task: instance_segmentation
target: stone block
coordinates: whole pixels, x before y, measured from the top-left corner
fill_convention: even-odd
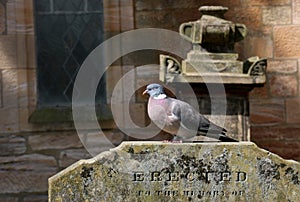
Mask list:
[[[65,150],[60,153],[59,158],[59,167],[65,168],[70,165],[81,159],[86,159],[91,157],[91,155],[84,149],[68,149],[70,150]]]
[[[256,7],[252,6],[254,7],[235,7],[231,9],[230,8],[226,14],[226,19],[236,22],[244,24],[247,26],[248,32],[260,32],[261,29],[263,25],[262,20],[262,10],[260,7]],[[254,44],[252,43],[251,43],[252,45]],[[247,36],[246,39],[248,38]]]
[[[1,197],[0,200],[1,198],[1,202],[18,202],[18,198],[14,197]]]
[[[133,66],[123,66],[122,69],[123,74],[124,74],[121,81],[122,83],[123,93],[124,91],[123,97],[123,101],[126,101],[135,102],[135,82],[135,71]]]
[[[299,143],[300,139],[299,135],[300,129],[298,125],[274,125],[272,126],[253,126],[251,129],[251,141],[255,142],[259,146],[277,154],[285,158],[292,159],[299,161],[300,161],[300,146],[294,147],[293,146],[294,143]],[[276,147],[275,144],[281,144],[282,146],[278,147],[278,145]]]
[[[0,68],[16,68],[16,57],[17,59],[16,50],[17,47],[16,42],[16,36],[14,35],[1,35],[0,40],[0,45],[1,43],[0,50]]]
[[[281,123],[285,121],[285,104],[283,99],[259,99],[255,100],[251,100],[250,105],[250,120],[251,124],[270,124]]]
[[[264,98],[268,98],[269,96],[269,92],[268,85],[263,85],[265,86],[255,88],[251,91],[250,91],[249,95],[250,101],[251,103],[251,99],[255,99],[260,98],[258,99]]]
[[[33,4],[32,0],[30,0],[26,2],[20,1],[16,1],[15,4],[15,13],[16,29],[16,33],[21,33],[34,34],[34,14],[33,9],[34,11]]]
[[[140,127],[145,127],[146,123],[146,105],[142,103],[143,104],[136,104],[132,103],[129,107],[130,107],[129,111],[130,115],[130,117],[133,123]]]
[[[49,201],[175,201],[192,201],[196,200],[211,201],[299,201],[300,181],[299,182],[300,163],[293,161],[287,161],[274,154],[259,148],[254,144],[249,142],[231,143],[194,143],[180,144],[156,142],[125,142],[117,148],[100,154],[92,159],[80,161],[49,179]]]
[[[203,0],[199,1],[197,0],[193,0],[185,1],[187,0],[168,1],[154,0],[150,1],[144,0],[138,0],[136,1],[135,2],[135,6],[137,11],[150,10],[174,9],[197,9],[201,6],[209,5],[214,6],[220,6],[220,2],[217,0]],[[230,0],[222,2],[222,6],[237,6],[241,5],[240,1],[238,0]]]
[[[298,93],[298,80],[296,76],[294,75],[272,75],[267,79],[269,80],[270,90],[271,95],[275,97],[281,97],[292,96],[296,96]]]
[[[173,27],[173,15],[167,10],[155,10],[153,11],[145,11],[137,12],[135,16],[135,21],[137,29],[138,28],[167,28],[165,29]]]
[[[105,10],[104,15],[104,29],[108,31],[115,32],[120,32],[120,8],[118,6],[114,7],[108,6],[104,7]]]
[[[0,157],[0,179],[1,177],[0,186],[0,194],[10,194],[14,193],[17,194],[26,192],[30,193],[35,192],[45,192],[47,189],[47,178],[57,172],[57,165],[56,161],[54,157],[36,154],[29,154],[31,155],[14,156],[4,157]]]
[[[120,1],[120,6],[121,8],[120,13],[122,22],[121,23],[121,31],[126,31],[134,29],[134,11],[133,0],[128,0],[124,1]]]
[[[107,151],[115,147],[115,145],[119,145],[124,139],[124,134],[118,131],[102,131],[102,133],[98,132],[93,132],[91,131],[81,135],[81,139],[83,140],[83,144],[85,148],[90,154],[94,156],[104,151]]]
[[[106,83],[107,99],[108,99],[107,102],[110,103],[110,100],[116,84],[122,77],[122,67],[120,66],[111,66],[107,69],[106,74]],[[114,92],[119,94],[118,95],[123,92]]]
[[[26,151],[26,141],[24,137],[17,136],[15,135],[6,134],[4,135],[0,135],[0,156],[13,155],[24,154]]]
[[[159,70],[159,65],[151,64],[147,65],[146,65],[138,67],[136,72],[137,76],[137,77],[152,78],[158,78]]]
[[[2,86],[3,92],[2,91],[3,100],[3,107],[6,108],[17,108],[18,106],[18,71],[15,69],[5,69],[7,70],[2,70],[2,76],[3,88]]]
[[[57,164],[55,158],[51,156],[42,155],[38,154],[25,154],[27,155],[17,156],[12,156],[0,157],[0,170],[9,170],[30,171],[45,172],[48,171],[56,171],[57,169]]]
[[[298,71],[298,67],[297,60],[268,60],[268,63],[267,72],[274,73],[291,74],[293,74],[297,72]]]
[[[19,121],[18,108],[10,107],[8,108],[0,108],[0,131],[3,132],[7,133],[8,132],[15,132],[19,131]]]
[[[271,152],[275,153],[283,157],[284,158],[293,159],[297,161],[299,161],[300,159],[300,154],[299,156],[300,151],[299,146],[300,148],[299,141],[286,141],[278,140],[274,139],[276,140],[265,140],[258,143],[258,144],[263,146],[263,147]]]
[[[25,202],[47,202],[48,200],[48,199],[47,195],[32,195],[28,196],[25,196],[23,200]]]
[[[292,9],[293,13],[292,11],[293,22],[291,23],[296,24],[300,24],[300,0],[293,0],[293,4]]]
[[[19,107],[23,108],[28,106],[29,102],[28,98],[28,85],[27,70],[23,69],[22,70],[18,70],[18,89],[19,103]]]
[[[268,126],[252,127],[251,130],[252,131],[251,133],[252,135],[251,140],[254,140],[259,141],[265,139],[265,140],[272,139],[276,139],[290,141],[300,141],[300,137],[299,135],[300,131],[300,127],[297,125],[291,125],[293,126],[285,125],[278,125],[273,126]]]
[[[289,123],[300,123],[300,107],[299,109],[300,103],[300,99],[298,98],[291,98],[286,100],[286,105],[287,121]]]
[[[243,55],[248,58],[254,55],[256,55],[262,58],[272,58],[273,56],[273,42],[271,38],[272,37],[267,36],[259,37],[255,37],[249,36],[243,41],[244,45]]]
[[[275,26],[274,29],[274,56],[278,58],[299,58],[300,56],[300,46],[297,44],[300,44],[300,37],[299,39],[300,31],[300,26],[294,25],[290,25],[292,26]]]
[[[82,144],[80,140],[75,131],[70,131],[72,132],[60,132],[62,133],[52,132],[46,133],[44,134],[42,133],[38,135],[33,135],[29,136],[28,141],[28,143],[32,150],[37,151],[42,150],[57,149],[78,148],[82,147]]]
[[[20,68],[27,68],[25,69],[31,68],[35,68],[36,66],[36,47],[35,38],[36,36],[32,34],[18,34],[16,38],[17,42],[17,51],[16,49],[17,57],[17,67]]]
[[[16,20],[15,3],[17,2],[10,0],[8,0],[6,4],[6,7],[7,11],[6,9],[7,20],[6,18],[7,22],[6,22],[7,24],[7,34],[15,34],[16,32]]]
[[[5,4],[2,4],[1,2],[0,7],[0,32],[1,34],[5,34],[6,30],[6,20],[7,22],[5,8]]]
[[[108,1],[104,1],[103,3],[103,7],[106,8],[111,8],[119,6],[119,3],[121,3],[117,0],[112,0]]]
[[[1,169],[0,174],[1,181],[0,184],[0,194],[20,194],[25,192],[29,193],[46,192],[48,187],[47,182],[48,178],[54,174],[55,174],[55,171],[38,172],[34,171],[8,171],[4,170],[3,172]]]
[[[103,2],[104,10],[104,22],[105,30],[107,30],[111,32],[117,32],[126,31],[130,30],[134,28],[134,17],[133,4],[132,0],[121,1],[121,2],[113,0],[114,1],[105,1]]]
[[[29,107],[36,107],[37,99],[37,87],[36,80],[37,76],[36,71],[35,69],[29,69],[31,70],[27,70],[27,75],[28,81],[27,79],[28,91],[28,103]]]
[[[1,91],[0,96],[0,106],[2,109],[3,105],[3,101],[2,94],[3,90],[2,92],[3,86],[2,76],[2,72],[0,69],[0,93]]]
[[[245,0],[247,1],[243,1],[245,5],[250,6],[248,5],[253,6],[275,6],[286,5],[290,5],[290,0],[274,0],[270,1],[266,0]]]
[[[274,7],[269,7],[263,8],[262,13],[263,24],[268,25],[278,25],[291,24],[292,19],[291,18],[291,7],[289,6],[275,6],[277,7],[272,6]]]

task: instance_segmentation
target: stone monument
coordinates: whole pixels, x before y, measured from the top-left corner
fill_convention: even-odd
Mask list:
[[[199,9],[202,14],[201,18],[198,20],[181,24],[179,32],[182,37],[192,43],[193,48],[187,54],[187,58],[179,62],[177,58],[167,55],[160,55],[160,81],[177,85],[186,81],[192,86],[198,99],[201,114],[211,115],[212,107],[212,102],[211,98],[213,98],[216,106],[220,105],[224,101],[224,97],[220,96],[217,91],[212,96],[208,89],[212,89],[225,88],[226,94],[227,108],[225,112],[216,113],[216,117],[210,117],[213,121],[218,123],[218,119],[223,116],[226,116],[226,123],[225,127],[233,138],[245,141],[250,141],[249,112],[249,108],[248,93],[255,87],[262,86],[266,81],[266,69],[267,63],[266,59],[261,59],[257,56],[252,57],[243,62],[238,60],[238,54],[234,52],[234,44],[239,41],[245,38],[247,30],[245,25],[225,20],[224,15],[228,8],[220,6],[204,6]]]
[[[49,202],[68,201],[104,201],[124,202],[141,201],[160,201],[164,202],[173,201],[239,201],[254,201],[293,202],[300,201],[300,163],[293,161],[287,161],[274,154],[258,148],[255,144],[249,142],[233,143],[184,143],[180,144],[156,142],[124,142],[119,147],[103,153],[89,160],[81,160],[49,179]]]

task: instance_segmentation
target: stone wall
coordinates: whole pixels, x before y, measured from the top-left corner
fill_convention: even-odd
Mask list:
[[[36,76],[36,60],[33,4],[33,0],[1,0],[0,3],[0,179],[0,202],[15,202],[20,201],[33,202],[48,201],[47,193],[48,187],[48,178],[62,169],[67,167],[78,160],[91,157],[89,153],[85,150],[76,132],[72,123],[29,123],[29,116],[36,110],[37,95]],[[107,37],[126,30],[133,29],[133,21],[131,12],[132,8],[131,1],[119,1],[104,1],[104,8],[105,28]],[[105,130],[105,135],[118,145],[124,136],[118,132],[113,132],[109,122],[109,129]],[[95,145],[103,151],[108,149],[106,145]],[[85,1],[87,4],[93,1]],[[55,3],[55,0],[48,0]],[[125,9],[124,12],[121,7]]]
[[[226,15],[227,19],[245,24],[249,30],[248,35],[244,41],[238,44],[236,48],[240,55],[241,60],[254,55],[268,58],[268,83],[262,88],[255,89],[250,95],[251,103],[251,130],[252,140],[261,147],[267,149],[286,158],[300,161],[300,123],[299,71],[300,53],[299,49],[300,15],[300,0],[276,0],[272,1],[262,0],[232,0],[228,1],[212,0],[181,0],[175,1],[149,0],[110,0],[104,2],[105,29],[107,38],[121,32],[137,28],[153,27],[170,29],[176,31],[181,23],[199,18],[198,8],[203,5],[214,5],[229,6],[229,11]],[[89,158],[89,154],[84,149],[71,123],[54,123],[34,124],[28,122],[28,118],[36,108],[36,72],[33,4],[32,0],[0,0],[0,134],[0,201],[47,201],[47,178],[62,169],[81,158]],[[134,68],[131,64],[121,66],[117,64],[109,69],[107,79],[107,92],[109,97],[114,85],[124,73]],[[125,85],[135,85],[145,80],[151,82],[158,80],[158,68],[149,67],[147,72],[136,71],[137,79],[133,79]],[[144,115],[145,109],[145,98],[139,97],[135,98],[136,104],[132,106],[133,116],[141,125],[147,121]],[[106,135],[114,140],[116,144],[124,138],[122,134],[107,128]],[[144,62],[155,61],[154,56]],[[136,57],[141,59],[144,53]],[[101,145],[102,149],[106,149],[105,145]],[[121,62],[126,63],[126,58]]]

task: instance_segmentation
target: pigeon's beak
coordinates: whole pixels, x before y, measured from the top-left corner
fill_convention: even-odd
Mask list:
[[[147,88],[142,94],[144,95],[148,93],[148,92]]]

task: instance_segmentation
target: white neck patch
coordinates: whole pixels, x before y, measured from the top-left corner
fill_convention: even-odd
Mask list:
[[[165,99],[167,97],[166,94],[161,94],[157,96],[154,96],[154,99]]]

